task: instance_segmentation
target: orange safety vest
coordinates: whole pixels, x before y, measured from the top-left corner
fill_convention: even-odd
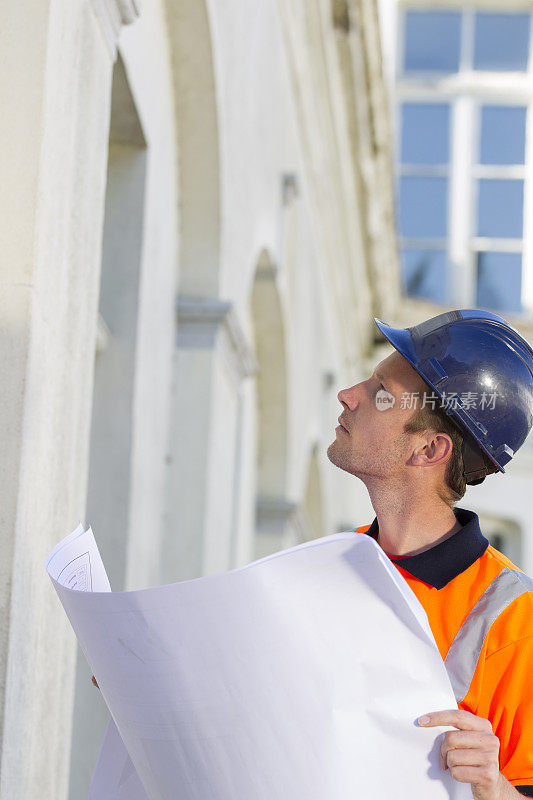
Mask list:
[[[490,721],[500,744],[500,772],[525,796],[533,797],[533,581],[503,555],[492,547],[481,533],[477,513],[454,507],[455,516],[464,527],[450,538],[415,556],[390,558],[416,595],[425,610],[438,648],[446,666],[459,707]],[[379,528],[376,517],[372,524],[360,527],[355,531],[377,537]]]

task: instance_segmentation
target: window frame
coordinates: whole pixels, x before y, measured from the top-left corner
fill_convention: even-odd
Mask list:
[[[398,7],[395,114],[397,123],[394,143],[396,196],[399,200],[400,178],[406,176],[448,177],[448,234],[446,239],[404,237],[399,229],[399,249],[444,249],[447,254],[448,284],[449,292],[442,302],[457,307],[475,307],[478,252],[514,252],[522,254],[522,313],[533,310],[533,19],[531,6],[517,6],[510,11],[502,7],[490,9],[491,13],[528,13],[530,22],[529,56],[527,72],[496,72],[473,70],[474,32],[474,16],[477,11],[489,11],[486,7],[470,5],[462,9],[461,37],[461,55],[459,72],[451,74],[404,71],[405,18],[408,11],[446,11],[444,4],[437,9],[413,0],[400,0]],[[405,165],[401,163],[401,111],[404,103],[450,103],[449,161],[447,165]],[[523,229],[521,238],[479,237],[477,233],[478,182],[480,178],[520,179],[524,181]],[[479,165],[481,149],[481,108],[485,106],[518,106],[526,108],[525,164],[521,165]],[[457,6],[449,5],[449,11],[457,11]]]

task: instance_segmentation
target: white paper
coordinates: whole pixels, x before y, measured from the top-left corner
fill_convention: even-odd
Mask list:
[[[108,725],[95,769],[92,778],[89,791],[88,800],[150,800],[140,780],[113,720],[111,719]]]
[[[85,531],[80,522],[76,529],[55,546],[48,556],[45,565],[51,578],[63,586],[80,592],[111,591],[110,583],[91,529]]]
[[[471,798],[470,786],[456,782],[439,765],[440,738],[444,729],[420,729],[415,722],[422,713],[456,707],[451,686],[424,612],[412,591],[372,538],[364,534],[342,533],[305,543],[230,572],[141,591],[116,593],[74,590],[57,582],[50,568],[68,546],[68,564],[91,549],[93,535],[73,533],[48,563],[51,577],[116,724],[109,727],[91,786],[93,800],[354,800]],[[90,561],[97,571],[95,554]]]

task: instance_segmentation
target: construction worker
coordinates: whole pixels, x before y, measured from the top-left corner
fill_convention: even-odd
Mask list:
[[[376,516],[372,523],[356,530],[376,538],[423,605],[452,684],[459,708],[451,710],[430,709],[417,723],[426,726],[452,726],[454,730],[444,734],[440,754],[442,769],[449,769],[456,780],[470,784],[475,800],[501,800],[533,795],[533,581],[490,545],[480,529],[477,513],[455,507],[469,485],[480,483],[490,474],[502,472],[526,438],[533,424],[533,349],[502,317],[479,309],[447,312],[408,329],[394,329],[375,318],[376,324],[395,351],[378,364],[370,378],[338,393],[343,408],[334,440],[327,451],[330,462],[364,481]]]

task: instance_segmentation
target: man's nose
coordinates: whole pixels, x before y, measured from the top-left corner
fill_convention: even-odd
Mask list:
[[[357,388],[358,384],[353,386],[345,389],[340,390],[337,396],[339,401],[344,406],[348,408],[353,411],[357,404]]]

